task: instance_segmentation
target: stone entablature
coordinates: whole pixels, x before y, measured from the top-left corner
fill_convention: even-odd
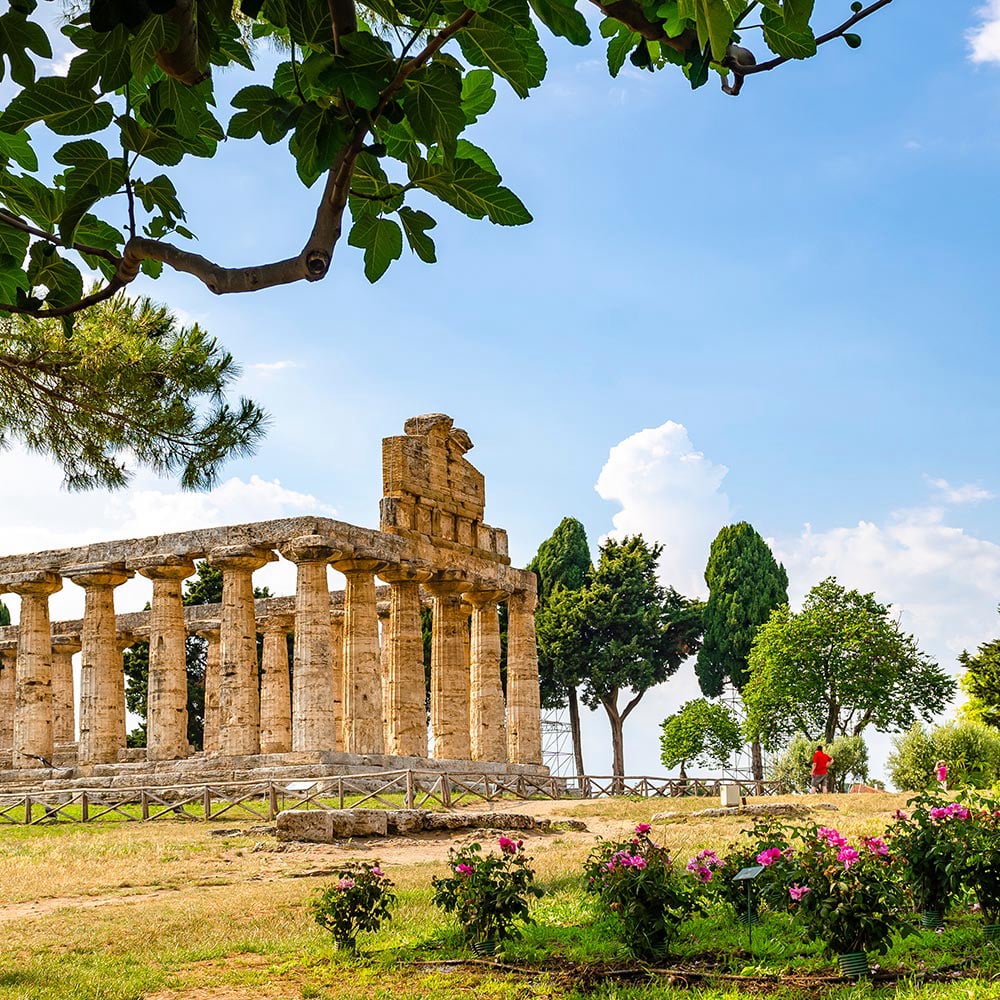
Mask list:
[[[472,442],[447,416],[434,414],[407,420],[404,435],[383,440],[383,468],[386,484],[379,532],[323,517],[301,517],[194,530],[0,558],[0,591],[21,596],[20,625],[0,629],[0,749],[9,747],[14,768],[36,767],[74,732],[71,656],[79,649],[81,663],[76,761],[82,767],[116,762],[126,745],[122,650],[140,638],[150,641],[147,760],[170,761],[188,756],[184,640],[194,633],[208,642],[205,687],[205,754],[226,757],[298,752],[333,752],[535,765],[541,764],[540,710],[534,630],[535,576],[508,564],[506,532],[484,524],[484,478],[464,457]],[[253,573],[281,554],[297,566],[296,596],[253,600]],[[182,606],[182,584],[202,558],[222,570],[223,599],[220,605]],[[81,620],[49,623],[48,599],[67,579],[85,590],[85,614]],[[151,580],[151,611],[115,615],[114,590],[137,573]],[[508,603],[510,641],[506,706],[500,686],[497,605]],[[430,689],[425,682],[419,610],[429,605],[433,615]],[[327,573],[330,566],[345,575],[345,591],[330,593]],[[286,636],[294,632],[295,668],[289,671]],[[257,634],[264,635],[264,663],[257,665]],[[430,703],[430,742],[425,706]]]

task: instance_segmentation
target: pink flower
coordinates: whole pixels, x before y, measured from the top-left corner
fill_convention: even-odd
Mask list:
[[[897,820],[905,821],[908,820],[908,815],[902,810],[896,808],[894,815]]]
[[[837,860],[843,862],[845,869],[849,869],[852,865],[858,861],[859,857],[858,851],[848,845],[844,845],[839,851],[837,856]]]
[[[865,837],[864,842],[865,846],[874,854],[882,856],[888,855],[889,852],[888,847],[882,839],[877,837]]]
[[[356,884],[354,880],[349,878],[343,878],[338,883],[336,888],[340,891],[345,891],[353,888]]]
[[[799,886],[797,883],[788,889],[791,898],[796,901],[800,901],[806,895],[811,892],[811,888],[807,886]]]
[[[382,877],[384,874],[380,867],[376,865],[371,868],[371,873],[377,877]]]
[[[464,863],[459,863],[455,868],[456,873],[464,877],[473,873],[473,867]]]
[[[518,846],[515,841],[502,835],[499,839],[498,843],[501,850],[504,854],[512,854],[516,853]]]
[[[651,825],[648,823],[638,823],[635,828],[635,833],[641,835],[649,833],[651,829]]]
[[[757,862],[764,866],[769,866],[779,860],[782,855],[782,849],[775,847],[762,851],[757,857]]]
[[[817,837],[831,847],[842,847],[847,844],[847,840],[836,829],[821,827],[817,831]]]

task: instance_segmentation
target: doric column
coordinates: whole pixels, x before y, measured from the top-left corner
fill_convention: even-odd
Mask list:
[[[220,627],[216,622],[192,622],[192,633],[207,642],[204,685],[203,736],[202,746],[204,754],[214,754],[219,752],[219,684],[220,658]]]
[[[0,649],[0,752],[7,755],[7,761],[0,761],[0,768],[10,766],[10,753],[13,747],[16,683],[15,685],[17,655],[16,642],[11,639],[9,647]]]
[[[51,679],[52,653],[48,597],[63,587],[60,575],[43,570],[16,574],[0,583],[0,591],[17,593],[21,599],[15,684],[15,708],[13,730],[13,767],[18,768],[35,768],[42,766],[41,762],[26,755],[30,754],[51,760],[53,753],[53,709]]]
[[[330,750],[336,748],[337,728],[333,691],[333,673],[330,622],[330,598],[327,566],[330,558],[338,552],[320,535],[308,535],[296,538],[280,550],[283,556],[296,563],[297,569],[292,706],[292,749],[299,751]]]
[[[259,674],[257,658],[255,614],[252,573],[277,557],[269,550],[247,546],[230,546],[211,551],[209,562],[223,571],[223,587],[220,629],[219,706],[219,754],[228,756],[257,754],[259,749]]]
[[[75,722],[75,707],[72,656],[83,648],[81,642],[75,636],[57,636],[53,638],[52,649],[53,741],[55,745],[73,743],[76,735]]]
[[[508,600],[507,714],[507,740],[509,760],[514,763],[542,764],[540,699],[534,613],[538,601],[534,592],[520,592],[512,595]]]
[[[186,637],[182,590],[183,580],[195,573],[195,566],[189,559],[164,557],[144,560],[145,565],[138,566],[138,571],[152,581],[153,588],[150,617],[148,690],[147,707],[147,759],[151,761],[179,759],[189,754],[187,700]]]
[[[114,762],[126,744],[123,664],[117,641],[113,590],[134,575],[122,563],[71,567],[64,574],[85,590],[85,605],[81,643],[80,735],[77,761],[82,765]]]
[[[344,681],[343,658],[344,634],[344,613],[342,609],[331,609],[330,614],[331,642],[331,658],[333,681],[333,702],[336,721],[336,750],[345,751],[344,722],[343,704],[344,700]]]
[[[388,636],[390,612],[389,603],[384,601],[377,601],[377,609],[379,648],[379,662],[380,696],[382,708],[383,738],[383,746],[387,754],[390,740],[390,726],[388,712],[389,695],[388,686]]]
[[[470,741],[472,760],[506,761],[507,757],[503,695],[500,671],[501,650],[497,601],[506,598],[506,593],[498,590],[479,590],[464,594],[465,599],[472,607],[470,670]]]
[[[384,750],[379,662],[378,626],[374,579],[374,574],[384,565],[378,559],[357,556],[334,560],[332,565],[345,575],[343,667],[344,673],[343,699],[344,729],[344,747],[347,752],[357,754],[382,754]]]
[[[380,571],[379,576],[390,585],[390,603],[389,616],[383,630],[383,668],[385,680],[384,716],[386,721],[386,753],[401,756],[428,757],[426,688],[420,608],[419,585],[431,576],[422,564],[408,563],[389,567]]]
[[[433,596],[432,621],[430,720],[433,757],[439,759],[469,759],[471,751],[469,729],[469,674],[465,651],[467,616],[462,606],[461,593],[468,589],[468,583],[455,571],[438,572],[424,587]]]
[[[273,614],[262,620],[263,638],[260,717],[260,753],[265,754],[287,753],[293,749],[292,738],[293,730],[291,692],[287,637],[295,627],[295,617],[290,614]],[[296,630],[296,651],[299,634]]]

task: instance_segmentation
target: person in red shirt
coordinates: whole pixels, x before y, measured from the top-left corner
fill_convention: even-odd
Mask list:
[[[823,745],[818,745],[812,759],[812,765],[811,788],[813,792],[825,792],[827,788],[828,767],[833,762],[833,758],[824,752]]]

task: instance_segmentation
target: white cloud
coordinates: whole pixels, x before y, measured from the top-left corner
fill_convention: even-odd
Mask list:
[[[335,517],[336,511],[311,495],[287,489],[277,480],[267,481],[254,474],[246,481],[234,477],[203,493],[183,492],[150,475],[138,476],[134,487],[123,493],[67,493],[61,486],[61,473],[49,460],[14,449],[0,456],[4,474],[0,479],[0,554],[10,554],[229,524],[236,524],[310,514]],[[274,594],[294,594],[295,574],[293,565],[281,559],[254,574],[255,585],[269,586]],[[51,600],[52,616],[57,619],[75,618],[83,612],[83,590],[68,582]],[[116,609],[121,612],[141,609],[149,598],[151,583],[143,578],[135,578],[116,590]],[[3,599],[10,605],[16,622],[17,599],[11,594]]]
[[[925,477],[930,486],[938,493],[938,497],[942,502],[955,505],[972,504],[995,498],[995,494],[988,490],[976,484],[965,484],[954,488],[946,479]]]
[[[249,370],[264,377],[268,377],[285,370],[303,367],[300,363],[289,360],[280,360],[280,361],[265,363],[257,363],[249,365]]]
[[[730,520],[729,498],[720,489],[728,468],[713,462],[694,449],[685,426],[669,420],[661,426],[639,431],[612,448],[595,487],[602,499],[619,501],[622,509],[613,516],[613,538],[642,532],[647,540],[661,542],[664,548],[660,563],[660,579],[688,596],[707,596],[703,574],[710,544],[720,528]]]
[[[977,16],[982,19],[980,23],[966,32],[966,39],[970,47],[969,58],[974,63],[1000,62],[1000,0],[990,0],[977,11]]]

